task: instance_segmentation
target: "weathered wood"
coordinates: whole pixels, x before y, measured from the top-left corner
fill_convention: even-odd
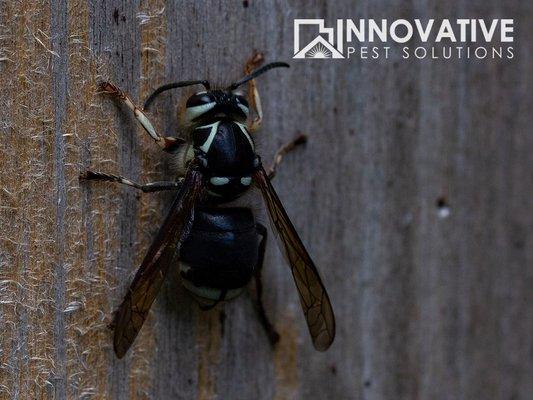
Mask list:
[[[532,321],[531,274],[531,122],[531,4],[518,0],[496,3],[481,1],[334,1],[256,2],[188,1],[0,0],[0,249],[0,397],[8,399],[30,398],[277,399],[526,399],[533,394],[531,344]],[[311,137],[305,148],[286,157],[274,184],[324,277],[337,317],[337,340],[327,354],[313,351],[290,274],[272,240],[269,245],[265,269],[265,304],[283,339],[272,352],[247,295],[212,311],[203,313],[180,287],[177,272],[172,272],[130,355],[119,361],[113,355],[108,325],[171,200],[166,194],[139,195],[128,188],[78,184],[78,172],[89,167],[144,181],[165,178],[169,162],[126,111],[96,92],[96,81],[109,78],[139,100],[164,81],[206,78],[223,84],[241,76],[244,62],[257,48],[271,61],[291,59],[293,18],[452,18],[462,16],[515,18],[516,58],[504,61],[421,61],[394,59],[345,62],[294,61],[290,70],[273,71],[259,81],[265,115],[262,131],[257,136],[265,161],[287,139],[303,131]],[[191,90],[163,95],[152,115],[160,132],[171,133],[178,130],[175,107]],[[439,218],[438,200],[449,204],[450,216]]]

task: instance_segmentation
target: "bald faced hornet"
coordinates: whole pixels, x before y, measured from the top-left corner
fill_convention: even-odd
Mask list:
[[[262,290],[259,278],[265,251],[267,236],[267,229],[256,221],[250,208],[231,204],[253,186],[258,188],[266,204],[272,227],[277,234],[279,245],[290,267],[314,346],[317,350],[326,351],[333,341],[335,333],[334,314],[327,294],[314,264],[295,230],[270,182],[283,155],[305,140],[302,136],[282,147],[276,155],[273,165],[265,171],[251,135],[260,126],[262,114],[257,88],[254,79],[270,69],[289,66],[280,62],[271,63],[252,71],[253,67],[259,60],[255,59],[246,64],[245,77],[224,89],[212,89],[206,80],[176,82],[159,87],[146,101],[143,110],[136,106],[127,94],[111,83],[105,82],[100,84],[101,91],[123,102],[133,113],[142,126],[161,148],[175,156],[182,168],[174,181],[139,184],[123,177],[89,170],[80,175],[80,179],[116,182],[147,192],[174,190],[178,192],[163,224],[148,251],[126,295],[115,316],[114,327],[114,351],[121,359],[130,347],[141,328],[169,269],[179,264],[183,285],[205,308],[214,307],[217,303],[237,297],[254,276],[256,283],[257,308],[272,343],[277,342],[278,336],[265,314],[261,301]],[[192,95],[186,102],[185,119],[190,132],[186,139],[160,136],[144,112],[163,91],[192,85],[203,85],[205,89]],[[251,108],[246,98],[234,91],[245,83],[249,84]],[[250,108],[255,110],[255,118],[251,118]]]

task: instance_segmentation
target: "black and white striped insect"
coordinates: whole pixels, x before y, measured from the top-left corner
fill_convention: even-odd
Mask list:
[[[89,170],[80,175],[80,179],[118,182],[148,192],[174,190],[178,192],[168,215],[148,251],[115,317],[114,348],[119,359],[124,356],[140,330],[169,268],[179,268],[184,287],[206,308],[239,295],[247,284],[255,277],[257,309],[271,342],[275,343],[279,337],[266,316],[261,300],[262,290],[260,278],[268,232],[264,226],[256,222],[251,208],[232,205],[234,201],[254,186],[259,189],[266,204],[271,223],[292,273],[315,348],[323,352],[331,345],[335,334],[334,314],[327,294],[314,264],[296,232],[270,182],[283,155],[305,140],[302,136],[282,147],[276,155],[273,165],[265,171],[256,150],[252,134],[261,124],[262,113],[255,78],[270,69],[289,66],[282,62],[271,63],[252,71],[252,67],[259,61],[252,59],[247,65],[245,77],[224,89],[211,89],[208,81],[184,81],[165,85],[157,89],[146,101],[143,109],[138,108],[126,94],[113,84],[106,82],[100,84],[101,91],[125,103],[146,131],[164,150],[172,154],[182,168],[173,181],[155,182],[141,185],[123,177]],[[188,137],[184,139],[160,136],[144,112],[158,95],[166,90],[201,84],[206,90],[195,93],[187,100],[185,114],[186,123],[190,126]],[[247,82],[249,86],[251,108],[246,99],[234,91]]]

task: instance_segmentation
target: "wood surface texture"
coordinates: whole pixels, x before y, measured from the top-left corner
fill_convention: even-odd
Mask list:
[[[0,399],[380,399],[527,400],[533,395],[532,142],[532,2],[471,0],[203,1],[145,0],[0,0]],[[132,351],[122,360],[115,359],[108,325],[171,202],[172,194],[138,194],[132,189],[98,183],[80,186],[77,175],[87,167],[145,182],[169,178],[169,161],[124,108],[95,92],[98,80],[112,80],[140,103],[157,85],[177,80],[206,78],[223,85],[241,77],[244,63],[258,49],[268,61],[291,61],[291,70],[273,70],[258,79],[265,116],[262,130],[255,136],[265,163],[279,146],[301,132],[309,134],[309,143],[285,159],[273,184],[321,272],[337,317],[337,338],[328,353],[313,350],[292,279],[274,240],[269,241],[264,276],[266,309],[283,338],[273,351],[258,321],[249,295],[204,313],[180,286],[178,272],[172,270]],[[292,60],[293,18],[406,18],[460,18],[515,18],[514,60],[403,60],[397,55],[388,60],[344,61]],[[160,132],[171,135],[178,131],[176,110],[193,88],[162,95],[149,115]],[[441,207],[449,207],[449,215],[443,219]]]

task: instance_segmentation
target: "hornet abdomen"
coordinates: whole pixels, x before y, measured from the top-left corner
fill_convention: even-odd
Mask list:
[[[218,300],[223,292],[226,300],[237,296],[251,279],[257,265],[259,254],[259,238],[254,217],[250,209],[246,208],[198,208],[195,212],[195,217],[191,231],[189,235],[182,245],[180,252],[180,270],[184,286],[197,297],[210,300]]]

